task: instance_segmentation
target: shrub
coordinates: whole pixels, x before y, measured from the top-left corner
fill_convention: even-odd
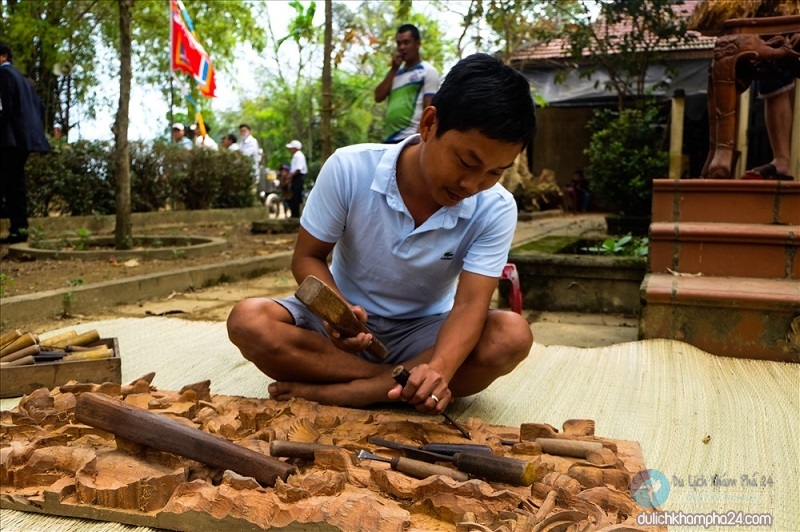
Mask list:
[[[131,174],[131,212],[148,212],[168,207],[194,209],[248,207],[254,205],[254,193],[251,160],[237,152],[180,149],[168,142],[157,140],[153,142],[130,142]],[[115,170],[113,144],[106,142],[77,141],[71,144],[56,142],[50,154],[33,154],[29,157],[26,172],[30,216],[108,214],[115,213]]]
[[[26,170],[26,184],[28,191],[29,216],[47,216],[51,214],[76,215],[83,215],[95,213],[106,214],[115,212],[115,196],[113,176],[113,155],[110,143],[79,141],[72,144],[54,143],[52,152],[48,154],[30,154]]]
[[[669,163],[669,152],[660,148],[663,133],[657,126],[659,109],[653,102],[639,108],[619,110],[597,109],[588,126],[592,132],[589,146],[584,152],[589,160],[588,172],[591,189],[617,205],[619,214],[633,216],[647,216],[651,213],[652,191],[652,179],[666,177]]]
[[[171,184],[168,179],[166,165],[167,154],[172,148],[167,142],[157,140],[152,145],[142,142],[130,142],[131,170],[131,212],[141,212],[156,211],[169,205],[173,192]]]

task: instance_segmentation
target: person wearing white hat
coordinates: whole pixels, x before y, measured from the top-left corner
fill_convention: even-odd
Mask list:
[[[304,177],[308,172],[306,159],[302,151],[302,143],[295,139],[285,145],[292,153],[292,157],[290,167],[290,171],[292,178],[290,189],[291,189],[291,197],[288,202],[292,218],[300,218],[300,207],[303,199],[302,195],[304,182]]]
[[[172,138],[174,143],[178,145],[178,147],[189,150],[191,150],[193,146],[192,141],[185,136],[185,126],[181,123],[174,123],[172,126]]]

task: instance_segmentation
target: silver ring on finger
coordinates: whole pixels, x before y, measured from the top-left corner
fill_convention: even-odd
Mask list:
[[[437,403],[439,402],[439,398],[436,395],[432,394],[431,393],[430,398],[434,400],[435,403]]]

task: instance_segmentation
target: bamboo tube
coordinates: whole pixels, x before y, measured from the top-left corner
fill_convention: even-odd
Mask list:
[[[31,333],[25,333],[0,351],[0,359],[11,353],[38,343],[38,337]]]
[[[67,339],[76,337],[77,335],[76,331],[71,330],[64,332],[40,341],[40,345],[45,346],[55,346],[55,344]]]
[[[0,349],[4,348],[18,338],[23,334],[21,330],[15,329],[3,334],[0,338]]]

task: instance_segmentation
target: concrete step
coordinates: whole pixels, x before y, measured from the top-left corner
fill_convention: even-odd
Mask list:
[[[759,278],[793,279],[800,280],[800,225],[781,225],[726,223],[660,223],[650,224],[650,273],[667,273],[668,269],[678,273]]]
[[[652,222],[726,222],[735,223],[800,225],[800,181],[753,181],[731,180],[685,179],[680,180],[658,179],[654,182]]]
[[[646,276],[641,288],[642,306],[639,335],[641,339],[665,338],[684,341],[714,355],[800,363],[800,282],[786,279],[758,279],[738,277],[687,277],[668,274],[652,273]]]

